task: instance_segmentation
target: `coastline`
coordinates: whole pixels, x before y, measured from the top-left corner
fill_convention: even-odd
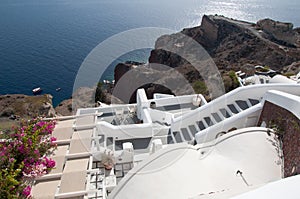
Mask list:
[[[198,42],[205,47],[215,61],[225,80],[230,81],[224,84],[231,87],[225,91],[234,90],[235,86],[229,86],[233,83],[227,78],[228,72],[242,70],[251,76],[253,72],[252,68],[256,65],[267,65],[273,69],[283,74],[291,73],[296,74],[300,69],[300,59],[299,55],[300,49],[300,28],[293,28],[293,24],[275,21],[268,19],[261,20],[256,23],[247,22],[216,15],[203,16],[201,26],[184,29],[180,32],[194,38]],[[192,72],[189,65],[176,56],[164,55],[160,51],[153,49],[149,58],[149,63],[157,63],[170,66],[179,70],[185,75]],[[61,115],[67,115],[72,113],[72,99],[66,99],[57,104],[56,108]],[[128,71],[132,69],[132,65],[136,65],[136,63],[131,64],[122,63],[118,64],[114,71],[114,77],[118,79]],[[96,88],[80,88],[77,93],[87,92],[89,96],[94,95]],[[161,43],[167,42],[171,37],[165,36],[157,39],[156,44],[156,48]],[[190,82],[194,82],[200,78],[196,76],[186,76]],[[162,88],[154,88],[153,92],[162,92]],[[211,36],[213,32],[218,32],[217,37],[213,38]],[[283,61],[281,57],[286,57]],[[260,50],[258,55],[256,51]],[[91,101],[91,104],[96,103]],[[223,27],[221,30],[219,27]],[[183,71],[181,68],[185,68]],[[240,40],[241,42],[236,42]]]

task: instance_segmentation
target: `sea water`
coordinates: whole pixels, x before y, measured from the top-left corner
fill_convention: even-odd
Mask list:
[[[71,96],[74,82],[77,72],[83,61],[93,48],[111,36],[130,29],[146,27],[157,27],[166,28],[178,31],[186,27],[199,26],[203,14],[217,14],[238,19],[255,22],[262,18],[270,18],[281,21],[293,22],[295,26],[300,26],[300,1],[294,0],[183,0],[81,0],[0,0],[0,94],[19,93],[31,95],[34,87],[42,87],[44,93],[49,93],[54,96],[53,101],[54,105]],[[116,63],[128,60],[146,62],[149,55],[150,49],[145,49],[122,56],[111,65],[101,79],[113,80],[113,70]],[[61,88],[59,92],[55,90]]]

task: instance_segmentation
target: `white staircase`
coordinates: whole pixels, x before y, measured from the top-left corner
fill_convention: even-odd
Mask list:
[[[170,138],[169,139],[170,143],[178,143],[193,140],[196,134],[197,133],[204,130],[233,116],[234,115],[238,114],[255,105],[259,103],[260,101],[256,99],[254,99],[248,98],[250,99],[242,100],[237,100],[233,102],[235,103],[230,103],[214,112],[213,112],[208,115],[203,115],[202,117],[198,117],[196,121],[191,123],[187,125],[182,126],[178,131],[174,131],[170,133]]]
[[[300,95],[300,85],[282,84],[271,84],[267,85],[258,85],[243,87],[241,87],[230,92],[191,112],[173,120],[168,135],[168,144],[186,142],[193,140],[196,134],[201,134],[201,132],[217,134],[223,131],[227,131],[234,127],[240,128],[242,126],[232,121],[237,121],[243,125],[242,127],[247,127],[247,125],[252,125],[256,123],[262,107],[260,103],[265,93],[269,90],[277,90],[297,95]],[[233,125],[228,128],[229,121]],[[209,136],[210,140],[216,136]],[[250,122],[251,118],[251,115],[254,119]]]

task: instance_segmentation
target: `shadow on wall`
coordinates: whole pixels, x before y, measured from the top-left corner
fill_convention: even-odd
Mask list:
[[[284,159],[284,177],[294,176],[295,175],[300,174],[300,120],[294,115],[290,112],[281,107],[266,101],[261,114],[258,125],[259,126],[265,123],[269,128],[273,128],[276,132],[278,136],[282,143],[282,147]]]

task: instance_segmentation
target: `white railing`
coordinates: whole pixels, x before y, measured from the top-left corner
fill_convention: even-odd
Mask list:
[[[151,137],[153,136],[152,125],[151,123],[145,124],[141,124],[123,125],[115,126],[111,124],[104,121],[103,122],[99,122],[97,125],[97,133],[99,134],[103,134],[107,136],[114,137],[120,140],[126,139],[139,138]]]
[[[297,95],[288,94],[280,91],[272,90],[270,91],[268,91],[264,97],[263,102],[268,101],[276,105],[284,108],[295,115],[296,117],[300,119],[300,90],[297,97]]]
[[[172,97],[168,98],[150,99],[149,102],[149,107],[151,102],[155,102],[156,106],[157,107],[161,107],[180,104],[184,104],[193,103],[193,99],[197,97],[198,96],[204,104],[206,102],[205,98],[200,94],[195,94],[193,95],[188,95]]]
[[[234,115],[231,117],[203,130],[195,134],[195,139],[197,143],[198,144],[206,142],[209,142],[215,139],[218,133],[225,132],[227,133],[230,129],[236,128],[237,129],[256,126],[263,106],[262,105],[261,103],[258,104],[244,111],[239,114]]]
[[[136,99],[137,103],[137,116],[140,120],[142,117],[142,112],[144,108],[149,108],[149,103],[145,92],[144,89],[138,89],[137,91],[137,95]]]
[[[265,93],[269,90],[276,90],[285,92],[296,95],[300,95],[300,85],[294,84],[262,84],[260,85],[255,85],[244,87],[240,87],[214,100],[209,103],[194,110],[188,113],[174,119],[171,125],[171,129],[174,133],[174,131],[179,131],[180,128],[185,127],[190,124],[194,124],[205,116],[209,116],[211,113],[216,112],[220,109],[226,107],[227,104],[230,104],[237,100],[247,100],[248,98],[255,99],[260,101]]]
[[[142,123],[146,123],[151,124],[152,122],[152,120],[149,112],[149,108],[145,108],[141,109],[141,114],[140,112],[141,116],[140,115],[141,118],[140,119],[144,122]]]
[[[154,122],[166,123],[170,125],[172,120],[173,114],[166,112],[153,109],[149,109],[149,113],[151,117],[153,123]]]
[[[76,115],[78,116],[83,115],[97,113],[95,112],[101,113],[99,112],[104,113],[111,113],[115,112],[116,109],[125,109],[123,110],[131,109],[136,107],[136,104],[129,104],[131,105],[126,104],[124,105],[115,105],[104,107],[87,108],[79,109],[78,108],[77,113]]]
[[[83,115],[96,113],[97,109],[95,108],[86,108],[84,109],[79,109],[77,110],[77,114],[75,115]]]
[[[153,96],[154,99],[168,98],[172,98],[176,96],[168,94],[154,93]]]

